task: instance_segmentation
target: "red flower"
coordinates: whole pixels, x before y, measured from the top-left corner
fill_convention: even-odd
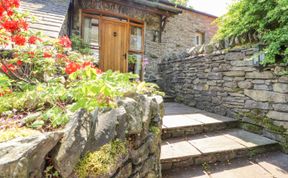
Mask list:
[[[20,20],[19,22],[19,26],[25,30],[28,30],[28,26],[29,26],[27,22],[24,20]]]
[[[8,16],[11,16],[15,13],[11,10],[8,10],[7,13]]]
[[[92,62],[90,61],[86,61],[82,64],[82,68],[85,68],[89,66],[93,68],[94,66]]]
[[[20,66],[24,63],[20,60],[19,60],[16,62],[18,66]]]
[[[7,8],[18,8],[20,5],[20,0],[5,0],[1,2],[3,3],[3,5]]]
[[[12,37],[12,42],[13,42],[17,45],[21,46],[25,45],[26,39],[24,36],[20,35],[16,35]]]
[[[44,58],[51,58],[52,56],[50,53],[46,52],[44,52],[43,55]]]
[[[35,44],[37,40],[40,41],[40,39],[39,38],[35,36],[31,36],[28,40],[28,43],[31,44]]]
[[[66,57],[66,55],[58,53],[56,56],[57,59],[61,59]]]
[[[0,97],[1,97],[7,94],[11,94],[13,91],[12,90],[8,88],[9,89],[6,89],[1,92],[0,93]]]
[[[67,48],[71,48],[72,43],[69,38],[68,36],[64,36],[59,39],[59,44],[64,47]]]
[[[0,4],[0,18],[2,16],[5,10]]]
[[[103,73],[101,69],[97,68],[95,68],[97,74],[102,74]]]
[[[78,64],[74,62],[70,62],[66,67],[65,70],[66,74],[70,75],[71,74],[77,71],[77,70],[81,69],[81,65]]]
[[[0,17],[4,15],[2,14],[6,11],[8,16],[10,16],[14,14],[13,9],[14,8],[18,8],[20,5],[20,0],[0,0]]]
[[[8,70],[3,64],[1,68],[4,73],[8,73]]]
[[[19,30],[19,25],[17,21],[11,20],[6,20],[8,21],[4,21],[2,25],[6,30],[12,33]]]
[[[35,53],[33,51],[29,51],[31,52],[28,52],[29,58],[34,58],[35,57]]]
[[[7,65],[7,68],[3,64],[1,68],[3,72],[7,74],[8,73],[8,69],[13,72],[16,70],[16,66],[14,66],[13,64],[9,64]],[[7,68],[9,68],[7,69]]]

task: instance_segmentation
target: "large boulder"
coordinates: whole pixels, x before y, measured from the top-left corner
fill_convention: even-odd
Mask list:
[[[84,111],[78,112],[75,117],[72,118],[68,124],[65,129],[65,135],[61,141],[53,151],[53,162],[56,169],[60,172],[61,176],[65,177],[69,177],[73,173],[73,169],[80,159],[85,153],[95,151],[105,144],[109,142],[115,138],[116,132],[116,124],[117,114],[116,110],[103,111],[101,112],[97,109],[92,113],[88,113]]]
[[[6,142],[0,144],[0,169],[1,177],[10,177],[14,178],[27,177],[42,177],[42,173],[44,166],[46,156],[51,150],[59,141],[63,134],[62,132],[55,132],[51,133],[47,133],[33,136],[25,138],[19,138]]]
[[[91,123],[89,117],[86,116],[86,112],[85,111],[81,111],[77,113],[76,113],[74,117],[72,117],[70,121],[66,126],[64,130],[64,136],[61,141],[54,149],[52,153],[52,157],[55,168],[60,172],[61,176],[66,177],[70,176],[70,175],[73,171],[74,166],[77,164],[84,149],[88,140],[88,135],[89,137],[91,127]]]

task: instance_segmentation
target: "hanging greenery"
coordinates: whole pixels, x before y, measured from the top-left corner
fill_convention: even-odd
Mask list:
[[[219,28],[219,30],[216,36],[216,40],[233,37],[239,37],[247,35],[249,33],[256,33],[260,36],[260,41],[264,43],[267,46],[263,49],[266,54],[265,59],[263,63],[265,65],[274,63],[279,62],[287,64],[288,62],[288,1],[286,0],[235,0],[235,2],[231,5],[227,14],[221,17],[217,21]]]
[[[172,2],[176,4],[177,5],[187,6],[188,0],[170,0],[170,2]]]

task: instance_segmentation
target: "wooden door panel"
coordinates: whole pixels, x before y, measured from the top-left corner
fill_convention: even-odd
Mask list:
[[[107,20],[101,20],[101,51],[100,62],[102,70],[106,71],[110,69],[114,71],[127,72],[127,57],[124,55],[127,54],[128,47],[127,42],[127,24],[124,23]]]

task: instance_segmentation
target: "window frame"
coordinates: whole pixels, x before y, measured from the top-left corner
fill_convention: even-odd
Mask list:
[[[195,45],[198,46],[203,45],[205,42],[205,33],[203,32],[198,31],[194,34],[196,34],[195,37]]]

